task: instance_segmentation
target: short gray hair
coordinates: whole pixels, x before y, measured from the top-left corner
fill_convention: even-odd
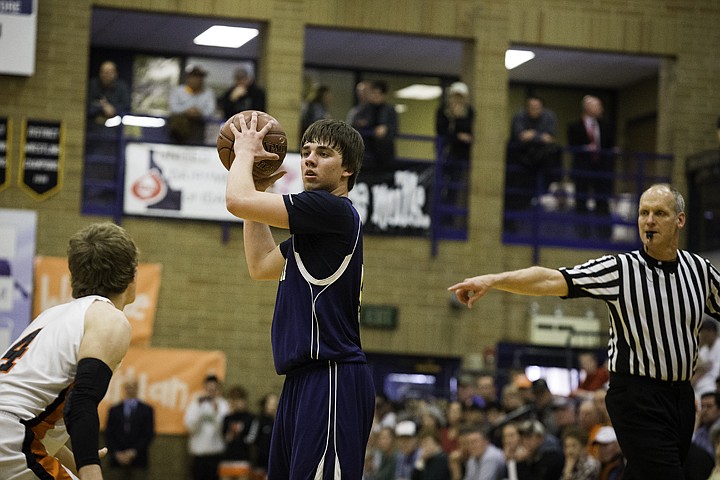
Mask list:
[[[684,198],[680,192],[671,185],[667,183],[656,183],[647,188],[643,193],[644,194],[652,189],[661,188],[666,189],[674,196],[675,210],[675,214],[684,213],[685,209],[685,202]]]

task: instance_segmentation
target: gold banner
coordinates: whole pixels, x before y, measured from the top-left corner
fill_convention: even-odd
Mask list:
[[[153,330],[162,270],[161,264],[147,263],[138,265],[136,299],[134,303],[125,307],[124,311],[132,326],[132,345],[149,345]],[[48,308],[72,300],[72,290],[70,284],[70,274],[67,264],[67,259],[62,257],[35,256],[35,264],[33,310],[32,319]]]
[[[159,434],[186,434],[183,420],[184,414],[190,400],[203,391],[203,380],[210,373],[217,375],[219,379],[224,379],[226,371],[226,357],[222,351],[207,351],[183,349],[141,348],[131,347],[122,363],[113,376],[108,392],[98,408],[102,430],[106,426],[108,409],[123,399],[123,384],[130,378],[138,381],[138,398],[154,407],[155,417],[155,431]]]

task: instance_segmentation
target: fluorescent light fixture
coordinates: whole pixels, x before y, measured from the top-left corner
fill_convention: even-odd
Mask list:
[[[121,117],[117,115],[115,116],[110,118],[106,120],[104,125],[107,127],[113,127],[118,126],[121,122]]]
[[[257,36],[259,32],[257,29],[251,28],[214,25],[196,37],[193,42],[198,45],[232,48],[239,48]]]
[[[396,91],[394,95],[398,98],[420,100],[430,100],[438,98],[442,95],[442,88],[438,86],[419,84],[413,84]]]
[[[166,122],[165,119],[156,117],[145,117],[129,115],[122,116],[122,123],[125,125],[145,127],[154,128],[159,128],[164,126]]]
[[[388,375],[387,380],[391,382],[403,383],[422,384],[426,384],[431,385],[436,383],[436,379],[433,375],[415,374],[396,373],[392,373]]]
[[[520,50],[515,50],[511,49],[506,51],[505,58],[505,65],[506,69],[511,70],[533,59],[535,56],[534,52],[530,51]]]

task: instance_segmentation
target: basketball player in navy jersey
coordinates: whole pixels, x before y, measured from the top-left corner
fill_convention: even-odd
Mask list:
[[[253,114],[248,125],[240,118],[240,131],[233,126],[235,159],[228,174],[226,204],[229,211],[244,220],[244,248],[250,276],[258,280],[279,280],[272,329],[272,345],[276,372],[286,376],[272,437],[268,479],[361,479],[366,446],[374,413],[374,387],[361,346],[359,331],[359,313],[363,274],[361,218],[348,197],[361,166],[364,150],[362,138],[357,131],[342,121],[320,120],[307,128],[301,142],[301,166],[304,189],[303,193],[282,195],[264,191],[285,173],[277,173],[267,178],[252,178],[253,159],[278,159],[263,149],[262,139],[272,127],[272,121],[257,131],[257,115]],[[279,245],[275,244],[269,226],[290,229],[291,237]]]

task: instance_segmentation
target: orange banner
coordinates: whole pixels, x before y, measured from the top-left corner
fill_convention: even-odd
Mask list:
[[[132,345],[149,345],[153,330],[162,270],[162,264],[146,263],[138,265],[136,296],[135,302],[127,306],[124,311],[132,326]],[[67,264],[67,259],[62,257],[35,256],[34,290],[32,319],[48,308],[72,300],[72,290],[70,284],[70,274]]]
[[[108,409],[123,399],[123,384],[130,378],[138,381],[138,398],[154,407],[155,416],[155,429],[157,434],[186,434],[183,420],[185,411],[190,400],[203,391],[203,380],[209,374],[215,374],[221,379],[225,379],[226,367],[226,357],[222,351],[207,351],[183,349],[141,348],[131,347],[122,363],[113,376],[107,394],[98,407],[102,430],[106,426]]]

